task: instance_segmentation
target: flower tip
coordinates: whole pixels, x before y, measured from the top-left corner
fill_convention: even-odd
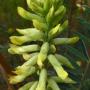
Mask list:
[[[11,36],[10,39],[11,42],[16,45],[21,45],[19,38],[16,36]]]
[[[17,8],[18,12],[22,10],[22,7],[18,6]]]
[[[63,75],[61,78],[64,80],[68,77],[68,73],[67,72],[63,72],[62,71]]]
[[[37,63],[40,68],[42,68],[43,67],[43,63],[41,62],[39,62]]]
[[[13,75],[15,76],[10,76],[9,81],[11,84],[16,84],[22,82],[25,78],[25,76],[23,75]]]
[[[21,34],[23,33],[20,31],[23,31],[17,28],[16,31]]]
[[[77,42],[77,40],[78,42],[80,38],[77,36],[73,39]]]
[[[14,52],[11,47],[10,49],[9,47],[8,51],[9,53],[14,54]]]

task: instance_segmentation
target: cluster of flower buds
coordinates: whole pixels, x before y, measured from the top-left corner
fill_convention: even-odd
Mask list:
[[[19,83],[23,81],[28,77],[31,76],[33,77],[33,74],[37,75],[37,79],[29,82],[20,88],[18,89],[21,90],[61,90],[57,83],[76,83],[75,81],[71,79],[68,75],[68,73],[64,68],[63,66],[65,66],[69,68],[74,69],[73,65],[71,63],[67,58],[62,55],[58,54],[56,48],[57,45],[72,44],[76,43],[79,39],[80,38],[76,36],[71,38],[55,38],[63,32],[68,25],[68,20],[66,20],[62,23],[59,22],[63,19],[63,18],[66,12],[66,9],[64,5],[63,4],[63,0],[27,0],[27,4],[29,8],[29,11],[26,10],[21,7],[18,7],[18,11],[19,15],[25,19],[30,20],[32,20],[34,28],[21,29],[17,29],[17,32],[22,36],[12,36],[11,35],[10,40],[12,44],[10,44],[10,48],[8,49],[9,53],[13,54],[17,54],[22,55],[25,61],[21,66],[16,67],[15,71],[13,71],[16,75],[10,77],[9,79],[11,84],[15,84]],[[54,68],[51,69],[55,70],[56,74],[54,75],[49,74],[48,72],[49,68],[46,66],[50,65]],[[34,44],[32,44],[32,41],[34,41]],[[41,43],[37,43],[38,40]],[[28,44],[30,45],[27,45]]]

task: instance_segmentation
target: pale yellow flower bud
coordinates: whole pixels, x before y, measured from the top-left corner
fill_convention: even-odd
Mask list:
[[[40,48],[39,45],[34,44],[34,45],[21,46],[15,46],[8,49],[8,52],[12,54],[21,54],[29,52],[38,51],[39,51]]]

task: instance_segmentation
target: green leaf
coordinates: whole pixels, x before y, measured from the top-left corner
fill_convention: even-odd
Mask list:
[[[68,52],[81,59],[82,60],[87,61],[88,60],[86,56],[77,49],[73,47],[69,46],[64,47],[66,48]]]
[[[90,38],[89,38],[86,36],[78,32],[75,32],[77,33],[75,34],[79,36],[81,40],[83,40],[89,44],[90,46]]]

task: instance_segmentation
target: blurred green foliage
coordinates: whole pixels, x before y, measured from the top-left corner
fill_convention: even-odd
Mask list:
[[[17,13],[17,6],[21,6],[25,7],[26,2],[24,1],[26,0],[7,0],[9,1],[5,0],[0,0],[0,26],[2,26],[6,28],[11,27],[15,28],[16,27],[21,27],[19,26],[23,27],[29,25],[30,22],[25,22],[27,21],[19,17],[19,15]],[[27,23],[28,23],[28,24],[27,25]]]

